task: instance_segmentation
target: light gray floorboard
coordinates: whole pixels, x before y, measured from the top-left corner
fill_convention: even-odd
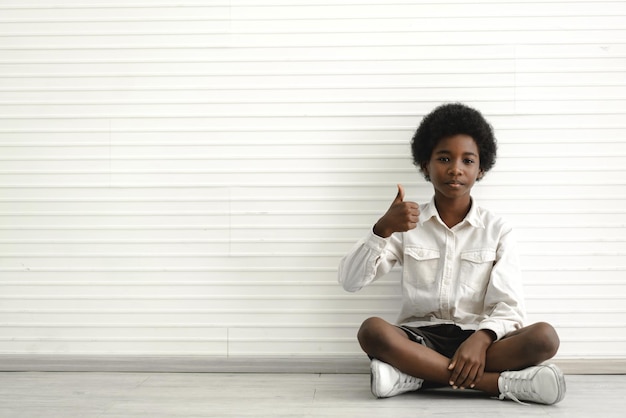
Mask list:
[[[115,417],[309,417],[413,417],[419,416],[492,417],[620,417],[624,414],[626,386],[626,375],[566,375],[568,390],[565,400],[554,406],[533,405],[522,406],[510,401],[500,401],[486,397],[477,392],[444,390],[412,393],[388,399],[376,399],[369,393],[369,376],[365,374],[275,374],[163,373],[52,372],[0,372],[0,418],[22,417],[104,418]]]

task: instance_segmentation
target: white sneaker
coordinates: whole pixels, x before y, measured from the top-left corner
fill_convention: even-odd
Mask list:
[[[420,389],[424,379],[417,378],[404,373],[392,366],[376,359],[373,359],[370,364],[371,374],[371,390],[374,396],[381,398],[385,398],[395,396],[403,393]]]
[[[566,388],[564,376],[560,369],[556,366],[551,364],[530,367],[519,371],[512,371],[502,372],[498,381],[498,387],[501,394],[498,398],[503,399],[508,398],[522,404],[526,401],[543,404],[554,404],[562,400],[565,394]]]

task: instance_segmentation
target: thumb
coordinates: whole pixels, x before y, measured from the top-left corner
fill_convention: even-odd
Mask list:
[[[403,202],[404,198],[404,189],[402,185],[400,184],[397,185],[398,189],[398,192],[393,202],[393,204],[395,204]]]

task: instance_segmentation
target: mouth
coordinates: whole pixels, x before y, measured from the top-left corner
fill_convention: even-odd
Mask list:
[[[459,187],[463,186],[463,183],[456,181],[449,181],[451,182],[446,182],[446,186],[447,185],[451,187]]]

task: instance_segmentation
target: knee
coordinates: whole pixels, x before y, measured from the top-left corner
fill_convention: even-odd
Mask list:
[[[390,324],[378,317],[372,317],[365,320],[358,331],[357,338],[363,350],[369,355],[376,358],[380,358],[382,353],[388,350],[390,344],[388,334]]]
[[[534,325],[533,351],[539,356],[541,357],[541,361],[543,361],[553,357],[558,351],[560,344],[560,339],[555,329],[550,324],[543,322],[541,322]]]

